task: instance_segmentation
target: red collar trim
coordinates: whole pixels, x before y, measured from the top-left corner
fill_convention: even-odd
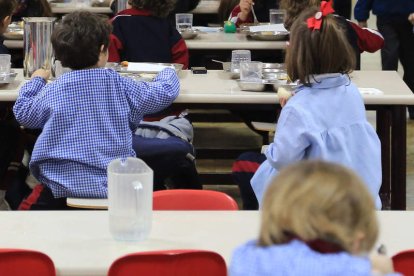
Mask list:
[[[144,16],[150,16],[152,15],[150,11],[140,9],[130,8],[132,9],[127,9],[123,10],[116,15],[132,15],[137,16],[135,15]]]

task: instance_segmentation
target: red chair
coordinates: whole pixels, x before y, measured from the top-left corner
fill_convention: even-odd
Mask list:
[[[405,276],[414,276],[414,249],[403,251],[402,251],[394,255],[392,258],[394,269],[395,271],[400,273],[404,275]]]
[[[140,275],[163,276],[227,276],[227,271],[225,261],[219,254],[211,251],[191,250],[168,250],[164,251],[158,251],[134,253],[126,255],[114,261],[109,270],[108,276],[121,276]]]
[[[55,276],[56,273],[53,261],[45,254],[37,251],[28,250],[20,249],[0,249],[0,275],[15,276],[25,275],[26,276]]]
[[[153,209],[156,210],[238,210],[238,206],[234,199],[225,193],[211,190],[198,190],[176,189],[169,190],[155,191],[153,194]]]

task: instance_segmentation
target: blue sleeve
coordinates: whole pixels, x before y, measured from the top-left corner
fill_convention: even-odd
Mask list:
[[[23,85],[19,93],[19,96],[14,105],[13,110],[15,116],[17,121],[22,125],[29,128],[42,128],[47,121],[49,117],[50,111],[45,100],[47,93],[46,89],[44,89],[46,82],[42,77],[36,77]]]
[[[160,72],[152,82],[137,82],[131,79],[126,78],[122,78],[126,92],[126,96],[131,110],[130,122],[136,126],[145,114],[151,114],[159,111],[167,107],[175,100],[179,93],[180,85],[178,77],[174,69],[166,68]]]
[[[356,20],[360,22],[362,21],[366,21],[369,17],[370,12],[372,8],[372,5],[374,0],[358,0],[354,8],[354,16]]]
[[[306,148],[311,144],[306,137],[308,131],[302,117],[298,113],[293,107],[289,106],[289,101],[288,104],[283,108],[278,121],[274,141],[269,146],[266,153],[267,160],[273,168],[279,170],[283,167],[294,162],[304,159]]]

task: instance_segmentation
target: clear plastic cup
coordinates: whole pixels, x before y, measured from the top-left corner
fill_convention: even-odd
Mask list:
[[[251,61],[251,54],[250,50],[234,50],[232,51],[231,62],[231,71],[234,72],[238,72],[240,69],[240,62],[249,61]]]
[[[8,54],[0,54],[0,81],[8,81],[8,80],[10,76],[10,72],[11,62],[10,64],[11,56]]]
[[[242,61],[240,64],[240,79],[243,81],[250,81],[257,82],[262,80],[262,70],[263,66],[262,62],[254,61]]]
[[[269,20],[270,24],[282,24],[284,23],[284,19],[285,17],[286,11],[281,9],[270,9],[269,12]]]
[[[193,21],[193,14],[187,13],[178,13],[175,15],[176,21],[176,27],[179,32],[183,32],[188,31],[192,29]]]

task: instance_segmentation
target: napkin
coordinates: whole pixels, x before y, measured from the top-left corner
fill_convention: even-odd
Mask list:
[[[384,94],[383,91],[380,90],[375,88],[358,88],[360,93],[363,95],[380,95]]]
[[[175,68],[171,65],[160,64],[150,63],[143,63],[129,62],[127,71],[136,72],[159,72],[166,68]]]
[[[261,32],[265,31],[280,32],[288,32],[285,28],[283,24],[267,24],[269,25],[264,25],[250,26],[249,28],[250,32]]]

